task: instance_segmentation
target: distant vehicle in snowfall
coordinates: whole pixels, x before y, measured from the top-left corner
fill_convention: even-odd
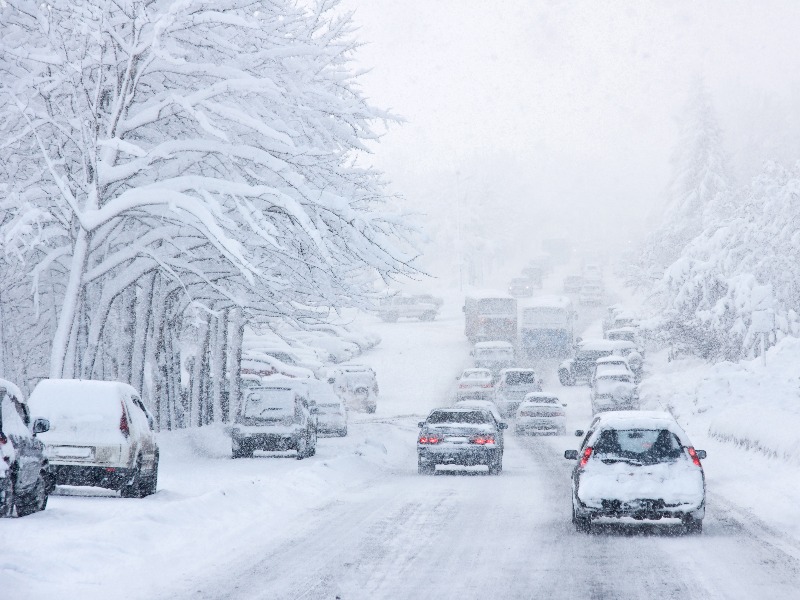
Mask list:
[[[294,380],[267,380],[252,376],[242,378],[242,403],[236,416],[231,430],[232,458],[252,457],[255,451],[296,451],[298,460],[312,456],[316,453],[317,433],[314,417],[318,409],[310,406],[307,391],[302,384]]]
[[[603,277],[603,270],[601,265],[597,263],[585,263],[582,269],[582,276],[586,282],[591,281],[602,281]]]
[[[530,278],[525,277],[512,278],[509,284],[508,291],[509,295],[516,297],[529,297],[533,295],[534,285]]]
[[[323,332],[299,330],[288,332],[287,337],[296,343],[300,343],[306,346],[320,348],[323,352],[325,360],[334,363],[339,363],[348,361],[360,355],[361,351],[358,345],[349,341],[339,338]]]
[[[312,378],[316,375],[309,369],[284,362],[280,357],[280,353],[276,353],[272,352],[268,353],[255,350],[246,350],[242,352],[241,369],[242,374],[255,375],[263,377],[274,376],[293,378]],[[292,359],[287,355],[290,361]]]
[[[36,436],[49,430],[49,422],[45,419],[37,418],[31,423],[30,411],[23,395],[18,387],[9,381],[0,378],[0,517],[11,517],[15,508],[17,516],[22,517],[45,509],[49,496],[55,485],[48,469],[49,462],[44,451],[44,445]]]
[[[121,497],[143,497],[156,492],[159,462],[159,448],[154,434],[155,422],[134,387],[119,382],[63,379],[43,379],[35,388],[30,399],[31,411],[49,420],[50,430],[39,435],[50,462],[50,469],[56,484],[100,487],[119,490]]]
[[[603,320],[603,335],[607,337],[608,331],[618,329],[638,326],[638,321],[635,316],[617,304],[608,307],[606,315]]]
[[[599,283],[591,281],[586,281],[581,287],[579,293],[579,303],[583,305],[593,305],[602,304],[604,295],[603,288]]]
[[[510,367],[515,363],[514,348],[509,342],[503,341],[488,341],[476,343],[471,353],[474,363],[475,368],[487,369],[491,371],[493,376],[497,377],[502,369]]]
[[[501,431],[507,428],[507,424],[503,422],[497,423],[492,413],[487,410],[480,410],[453,407],[436,409],[429,414],[425,421],[418,423],[420,430],[417,441],[418,463],[419,474],[433,474],[437,464],[470,466],[487,465],[490,474],[499,474],[502,470],[503,449]]]
[[[515,421],[515,431],[519,435],[535,432],[555,433],[559,435],[566,435],[566,417],[564,409],[567,405],[559,401],[558,397],[552,394],[539,392],[528,393],[517,409]]]
[[[550,256],[550,263],[555,266],[567,264],[569,262],[572,252],[571,248],[567,240],[563,238],[550,238],[542,240],[541,247],[544,253]]]
[[[509,417],[513,416],[526,395],[532,392],[540,392],[542,388],[542,382],[535,370],[527,368],[507,368],[500,372],[494,393],[494,402],[502,415]]]
[[[347,436],[348,428],[348,411],[345,401],[335,393],[333,388],[328,382],[315,379],[309,379],[302,382],[308,391],[309,406],[317,408],[317,433],[342,437]]]
[[[349,409],[371,413],[376,412],[379,388],[375,372],[372,368],[364,365],[342,365],[331,370],[327,382],[332,385],[335,393],[343,399]]]
[[[563,289],[564,293],[579,293],[584,283],[583,277],[579,275],[570,275],[565,277],[563,281]]]
[[[543,296],[528,300],[521,304],[519,334],[521,350],[530,356],[552,357],[561,358],[568,356],[574,342],[574,326],[576,315],[572,302],[567,296]]]
[[[590,398],[593,415],[607,411],[632,410],[639,410],[640,404],[638,390],[631,372],[620,370],[606,371],[596,375],[593,381]]]
[[[356,345],[358,349],[359,354],[375,347],[381,342],[381,338],[377,333],[366,331],[361,331],[357,329],[352,325],[348,325],[333,323],[319,323],[305,326],[311,331],[326,334],[330,336]]]
[[[310,370],[314,376],[319,377],[324,374],[325,366],[322,361],[318,360],[310,351],[306,352],[287,346],[280,346],[261,343],[257,340],[249,340],[244,343],[244,354],[252,351],[261,355],[265,355],[276,360],[290,368],[298,368]]]
[[[597,377],[608,374],[616,374],[620,373],[634,376],[633,372],[629,365],[628,360],[624,356],[612,354],[608,356],[597,359],[594,370],[590,380],[591,385]]]
[[[542,289],[543,283],[544,271],[542,267],[529,265],[522,269],[521,273],[523,277],[531,282],[532,287],[538,289]]]
[[[509,295],[498,292],[483,292],[467,296],[463,308],[465,316],[465,334],[471,343],[490,340],[502,340],[510,342],[516,342],[517,336],[517,300]]]
[[[433,301],[432,297],[427,297],[420,295],[410,295],[399,293],[394,295],[380,300],[378,316],[385,322],[394,322],[401,318],[410,318],[417,319],[421,321],[433,321],[438,314],[439,309],[439,305]]]
[[[418,302],[423,303],[434,304],[439,310],[443,306],[444,302],[443,298],[427,293],[421,294],[411,294],[411,297],[415,299]]]
[[[461,375],[457,379],[456,400],[476,399],[488,399],[492,397],[494,392],[493,376],[491,370],[483,368],[473,368],[469,369],[465,369]]]
[[[574,357],[563,362],[559,367],[558,373],[561,384],[565,386],[572,386],[579,382],[586,383],[591,383],[591,378],[595,368],[597,359],[612,355],[618,346],[617,342],[601,339],[588,339],[578,341],[575,347],[575,353]]]
[[[680,519],[688,533],[700,533],[705,512],[705,480],[701,460],[707,456],[705,451],[695,449],[682,429],[671,415],[665,412],[645,411],[607,412],[594,418],[578,450],[567,450],[564,457],[575,462],[572,477],[572,521],[578,531],[589,531],[594,520],[601,518],[617,518],[628,517],[638,520]],[[578,430],[575,435],[583,436],[585,432]]]
[[[605,334],[606,339],[617,341],[626,341],[636,345],[637,351],[643,357],[645,352],[644,347],[639,337],[638,328],[631,326],[613,329],[609,329]]]

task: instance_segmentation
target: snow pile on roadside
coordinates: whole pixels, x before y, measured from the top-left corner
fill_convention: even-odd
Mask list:
[[[656,375],[646,378],[641,387],[641,395],[646,404],[670,410],[681,421],[692,421],[695,431],[699,426],[705,426],[709,435],[718,440],[734,444],[748,450],[800,464],[800,438],[796,435],[800,428],[800,378],[796,369],[800,361],[800,338],[786,338],[767,352],[767,367],[762,366],[760,359],[735,363],[725,362],[712,365],[696,359],[684,359],[667,364],[663,352],[650,357],[660,363]]]

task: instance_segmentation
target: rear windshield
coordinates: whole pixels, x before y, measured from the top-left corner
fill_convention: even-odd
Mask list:
[[[517,385],[536,384],[536,375],[534,371],[514,371],[506,373],[505,378],[506,384],[512,386]]]
[[[601,432],[594,446],[594,451],[604,459],[609,458],[629,459],[645,463],[653,463],[665,460],[679,458],[682,454],[682,447],[675,434],[665,429],[641,429],[619,430],[609,429]]]
[[[245,397],[245,401],[242,413],[244,417],[271,422],[293,422],[295,411],[294,393],[290,390],[269,388],[247,390]]]
[[[554,397],[538,397],[536,398],[530,398],[525,401],[526,403],[537,404],[554,404],[558,403],[558,399]]]
[[[453,423],[461,423],[482,424],[491,423],[493,418],[487,411],[476,411],[467,412],[457,411],[438,411],[431,414],[428,418],[427,422],[432,424]]]
[[[482,299],[478,301],[478,314],[493,314],[514,315],[516,311],[515,301],[513,299],[493,298],[486,299]]]
[[[491,378],[491,371],[467,371],[462,376],[463,379],[484,379]]]

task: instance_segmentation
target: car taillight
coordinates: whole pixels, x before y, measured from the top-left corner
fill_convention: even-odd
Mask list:
[[[495,440],[494,436],[488,435],[480,435],[473,437],[470,441],[470,443],[481,445],[494,444]]]
[[[493,386],[490,384],[485,384],[480,387],[487,389],[489,389]]]
[[[440,442],[441,438],[435,435],[421,435],[418,440],[420,444],[436,444]]]
[[[692,447],[688,447],[687,449],[690,456],[691,457],[694,464],[699,467],[702,467],[699,456],[697,454],[694,448]]]
[[[122,405],[122,413],[120,419],[119,428],[121,432],[126,438],[130,436],[129,426],[127,418],[125,411],[124,405]]]
[[[582,457],[581,456],[579,467],[581,468],[585,467],[593,451],[593,447],[587,447],[584,451]]]
[[[0,445],[3,445],[7,443],[7,438],[4,433],[0,433]]]
[[[467,388],[470,387],[469,384],[460,384],[459,387],[461,389]]]

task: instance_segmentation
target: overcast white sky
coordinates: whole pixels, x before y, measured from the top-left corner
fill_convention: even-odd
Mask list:
[[[368,43],[358,53],[360,63],[373,69],[361,82],[372,103],[402,115],[409,122],[392,129],[377,148],[374,160],[412,204],[425,207],[431,229],[450,213],[445,199],[460,192],[470,201],[492,202],[491,182],[496,182],[498,194],[517,196],[518,218],[546,225],[555,232],[571,219],[578,236],[618,240],[642,229],[654,203],[662,203],[677,138],[677,123],[691,83],[699,74],[704,78],[718,113],[736,176],[745,183],[765,159],[796,160],[800,124],[795,116],[800,96],[800,2],[727,0],[650,2],[529,0],[345,0],[345,6],[355,8],[360,39]]]

